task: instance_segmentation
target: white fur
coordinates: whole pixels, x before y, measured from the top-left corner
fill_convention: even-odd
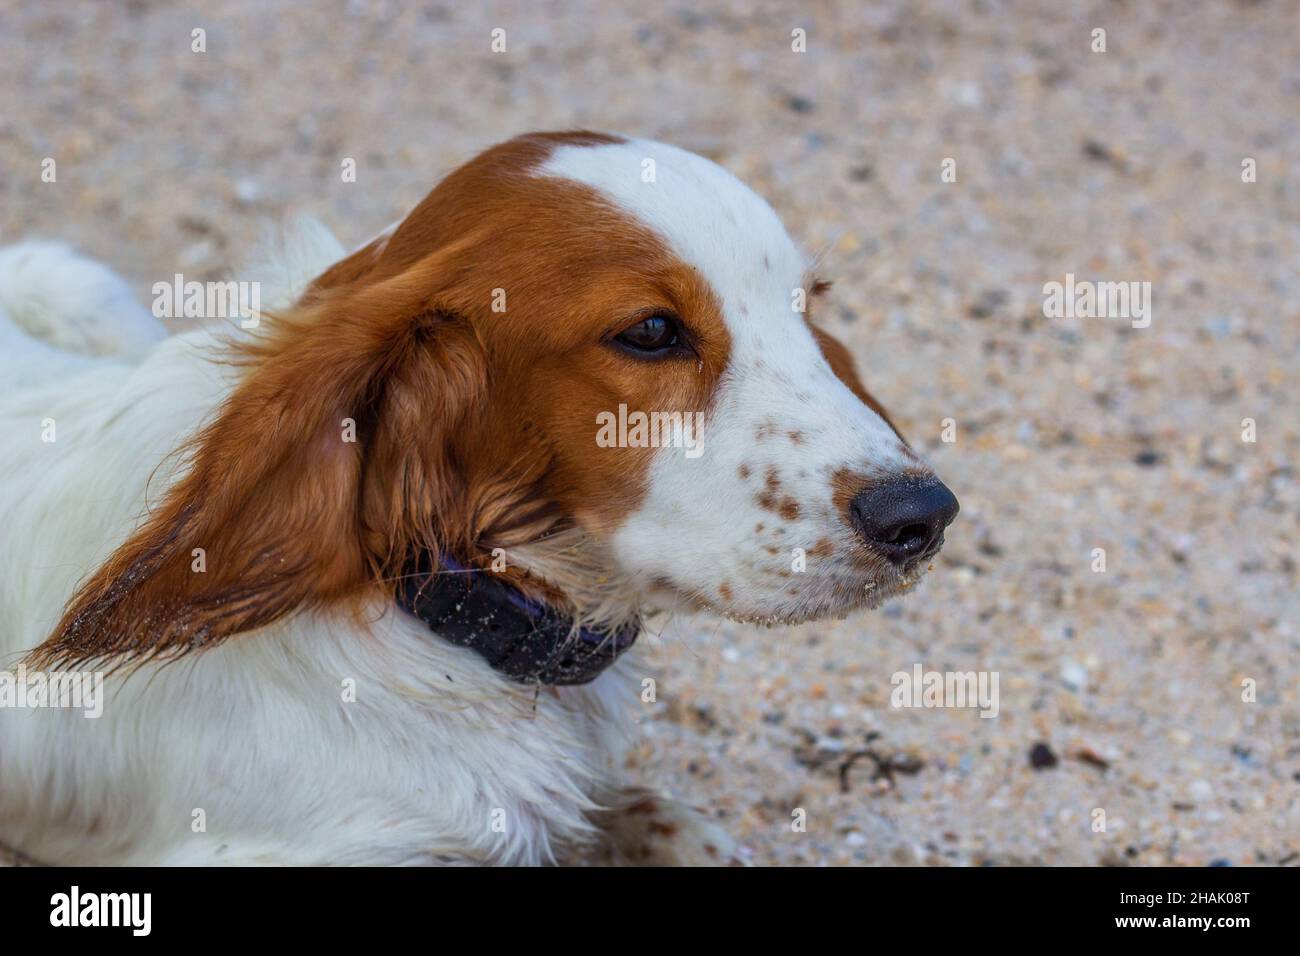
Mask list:
[[[633,724],[619,713],[638,703],[639,675],[635,650],[591,685],[532,694],[504,680],[476,654],[432,638],[423,624],[390,606],[376,608],[369,634],[330,614],[301,614],[168,667],[108,678],[103,717],[91,720],[72,710],[0,708],[0,842],[43,862],[88,864],[395,863],[541,863],[594,836],[591,810],[617,799],[624,734]],[[164,341],[141,363],[65,353],[26,336],[8,316],[0,313],[1,375],[24,369],[27,381],[0,399],[0,635],[0,669],[9,668],[48,635],[79,580],[111,553],[174,477],[171,452],[208,417],[233,384],[232,372],[207,360],[219,333],[200,329]],[[0,305],[45,303],[32,329],[57,341],[110,341],[139,333],[138,307],[122,301],[120,280],[102,281],[108,270],[61,250],[19,247],[0,252],[0,264],[46,258],[42,269],[0,270]],[[290,242],[288,255],[260,273],[267,308],[279,306],[343,252],[329,233],[309,225]],[[92,297],[74,304],[65,329],[58,294],[44,285],[51,277]],[[691,838],[729,846],[713,825],[701,820]],[[48,419],[56,423],[55,442],[41,440]],[[345,682],[354,682],[356,701],[344,703]],[[82,326],[93,315],[105,329]],[[200,810],[207,832],[194,832]]]
[[[0,249],[0,308],[19,326],[49,346],[65,350],[96,355],[140,355],[166,336],[165,327],[136,301],[128,285],[106,266],[80,256],[61,242],[31,241]]]

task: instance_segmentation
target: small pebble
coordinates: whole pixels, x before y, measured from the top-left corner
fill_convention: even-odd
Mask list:
[[[1086,669],[1076,661],[1070,659],[1066,659],[1061,662],[1060,677],[1061,681],[1065,687],[1074,692],[1080,692],[1087,686],[1088,674]]]
[[[1029,752],[1029,761],[1031,766],[1037,770],[1055,767],[1059,762],[1057,757],[1048,745],[1040,742],[1034,745]]]

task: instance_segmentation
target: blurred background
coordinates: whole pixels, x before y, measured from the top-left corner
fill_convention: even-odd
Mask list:
[[[31,236],[68,239],[129,277],[145,302],[156,280],[220,278],[241,262],[267,222],[308,213],[354,245],[403,215],[449,170],[482,148],[526,130],[587,127],[665,140],[714,158],[766,196],[835,285],[819,319],[856,354],[868,385],[960,498],[963,510],[929,579],[912,596],[842,622],[768,631],[684,615],[650,638],[659,698],[641,712],[647,736],[629,771],[717,814],[761,864],[1283,864],[1300,862],[1300,637],[1297,632],[1297,332],[1300,327],[1300,5],[1294,2],[972,2],[492,3],[0,2],[0,243]],[[1044,318],[1043,285],[1066,277],[1152,283],[1152,321]],[[998,672],[1000,711],[891,708],[891,675],[919,664],[929,670]],[[57,182],[41,181],[43,159],[57,160]],[[356,182],[341,181],[343,159],[356,159]]]

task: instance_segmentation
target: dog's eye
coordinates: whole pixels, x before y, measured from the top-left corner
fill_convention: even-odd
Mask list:
[[[654,315],[630,327],[615,337],[614,341],[637,352],[658,353],[683,346],[679,325],[674,317],[663,315]]]

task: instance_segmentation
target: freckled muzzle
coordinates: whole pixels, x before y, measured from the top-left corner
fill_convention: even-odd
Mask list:
[[[852,525],[866,544],[896,567],[907,570],[936,553],[942,545],[944,530],[959,512],[959,503],[951,491],[935,477],[919,479],[905,477],[872,484],[854,497],[849,504],[849,515]]]

